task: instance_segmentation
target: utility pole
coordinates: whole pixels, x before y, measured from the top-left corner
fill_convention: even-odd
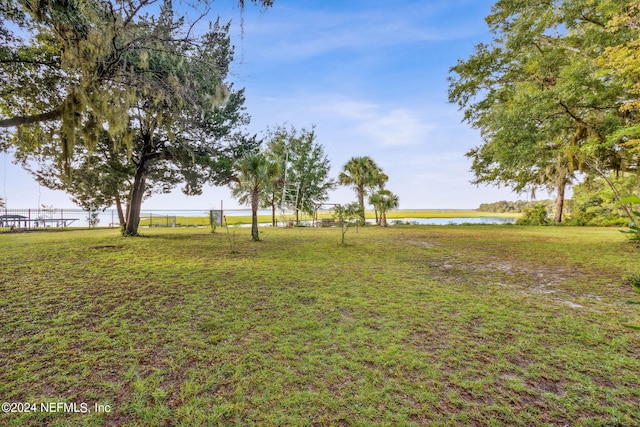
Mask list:
[[[287,180],[288,158],[288,147],[285,147],[285,157],[284,170],[283,191],[281,201],[281,209],[284,215],[285,204],[286,192]]]

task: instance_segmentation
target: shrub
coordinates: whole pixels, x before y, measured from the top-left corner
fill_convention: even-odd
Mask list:
[[[525,209],[521,218],[517,220],[516,225],[530,225],[535,226],[544,225],[548,225],[549,223],[547,208],[544,204],[538,204],[530,208]]]
[[[568,223],[575,225],[602,226],[626,226],[630,221],[627,213],[619,200],[620,194],[633,194],[637,189],[639,184],[637,174],[613,174],[608,177],[587,177],[583,183],[574,186],[572,199],[568,203],[570,211],[570,217]]]
[[[629,285],[633,287],[636,293],[640,293],[640,273],[636,274],[634,274],[626,278],[626,283]]]
[[[628,230],[624,231],[623,232],[629,235],[630,240],[636,243],[640,243],[640,211],[633,209],[633,205],[640,205],[640,197],[636,196],[631,196],[624,199],[619,202],[621,204],[627,204],[631,205],[628,211],[629,218],[631,221],[628,225]]]

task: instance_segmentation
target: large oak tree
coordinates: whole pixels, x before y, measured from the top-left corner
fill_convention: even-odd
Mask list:
[[[247,123],[248,117],[242,112],[243,94],[225,81],[233,54],[228,35],[228,25],[211,24],[209,32],[200,37],[189,36],[188,41],[180,36],[184,23],[183,18],[175,18],[171,2],[165,0],[158,15],[138,18],[135,28],[137,38],[146,40],[145,47],[127,52],[126,59],[128,66],[126,78],[127,108],[121,111],[118,124],[125,131],[114,135],[112,124],[94,109],[84,111],[81,128],[60,133],[44,128],[41,124],[23,125],[13,136],[19,157],[28,161],[45,152],[48,156],[48,177],[54,171],[52,182],[75,195],[79,199],[95,204],[106,203],[111,196],[118,205],[118,199],[126,191],[127,210],[121,214],[126,235],[137,235],[142,201],[149,191],[148,179],[152,186],[167,191],[180,182],[184,183],[183,191],[188,194],[199,194],[203,183],[226,184],[231,177],[233,164],[245,150],[253,147],[250,139],[238,135],[238,127]],[[55,161],[58,146],[66,146],[70,133],[82,148],[75,153],[70,149]],[[97,150],[105,157],[99,168],[87,169],[92,163],[89,159]],[[110,96],[119,97],[118,85],[114,83]],[[92,182],[103,184],[92,189],[86,184]],[[41,177],[45,175],[42,168],[37,171]],[[74,166],[79,174],[74,178]]]
[[[465,113],[465,120],[480,131],[484,142],[467,154],[473,161],[472,169],[476,177],[475,183],[491,183],[508,186],[518,191],[543,187],[556,187],[558,196],[555,220],[560,221],[565,186],[571,179],[575,170],[601,173],[605,170],[633,170],[637,160],[624,145],[607,137],[627,125],[630,116],[618,108],[630,93],[620,82],[608,76],[608,70],[602,66],[601,53],[622,43],[630,34],[623,31],[609,31],[607,23],[613,19],[618,2],[599,2],[588,0],[540,1],[501,0],[495,4],[486,20],[494,36],[490,43],[478,45],[469,59],[460,62],[451,69],[449,100],[458,104]]]

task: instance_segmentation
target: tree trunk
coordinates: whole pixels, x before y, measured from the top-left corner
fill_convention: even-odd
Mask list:
[[[258,222],[257,214],[259,202],[259,193],[256,188],[252,193],[251,205],[252,209],[252,226],[251,233],[253,241],[260,241],[259,237]]]
[[[137,168],[131,193],[131,198],[127,207],[127,214],[126,223],[123,234],[127,236],[134,236],[138,235],[138,228],[140,220],[141,206],[145,190],[146,176],[144,160],[141,161]]]
[[[275,227],[277,226],[276,213],[276,193],[274,189],[271,193],[271,197],[270,204],[272,212],[272,226]]]
[[[348,229],[346,224],[344,220],[341,220],[341,231],[342,233],[341,244],[344,245],[345,239],[345,235]]]
[[[381,211],[380,214],[380,221],[379,225],[383,227],[387,227],[386,213],[385,211]]]
[[[125,217],[124,213],[122,209],[122,204],[119,195],[116,195],[115,201],[119,220],[119,225],[122,226],[125,224]]]
[[[562,219],[564,205],[566,185],[567,181],[565,176],[562,176],[558,182],[557,195],[555,210],[554,223],[561,223]]]
[[[358,202],[360,209],[360,215],[363,225],[365,221],[364,195],[364,187],[362,186],[358,186],[357,189]]]
[[[276,215],[276,211],[275,198],[274,196],[271,202],[272,212],[272,226],[275,227],[277,226]]]

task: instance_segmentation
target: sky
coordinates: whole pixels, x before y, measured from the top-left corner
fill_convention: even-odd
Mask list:
[[[459,60],[468,58],[477,43],[491,40],[483,17],[488,16],[493,0],[275,0],[274,6],[265,10],[248,3],[242,14],[233,0],[218,0],[212,4],[211,11],[232,22],[231,37],[236,50],[230,78],[236,88],[246,88],[246,111],[252,118],[247,130],[258,135],[279,125],[310,129],[315,125],[318,143],[322,145],[331,163],[331,177],[337,177],[345,163],[353,156],[371,156],[389,177],[387,188],[399,196],[401,209],[475,209],[482,203],[503,200],[527,199],[528,194],[517,195],[506,189],[472,185],[471,160],[464,156],[468,150],[482,143],[479,133],[461,121],[463,114],[447,100],[449,69]],[[24,171],[13,163],[12,154],[0,154],[0,195],[6,199],[8,208],[29,208],[44,205],[60,208],[75,207],[66,194],[41,187]],[[231,196],[227,188],[207,186],[200,196],[185,196],[178,188],[170,194],[155,195],[143,203],[143,209],[206,209],[218,207],[223,200],[225,208],[242,208]],[[329,203],[347,203],[355,200],[355,192],[349,187],[340,187],[329,195]]]

